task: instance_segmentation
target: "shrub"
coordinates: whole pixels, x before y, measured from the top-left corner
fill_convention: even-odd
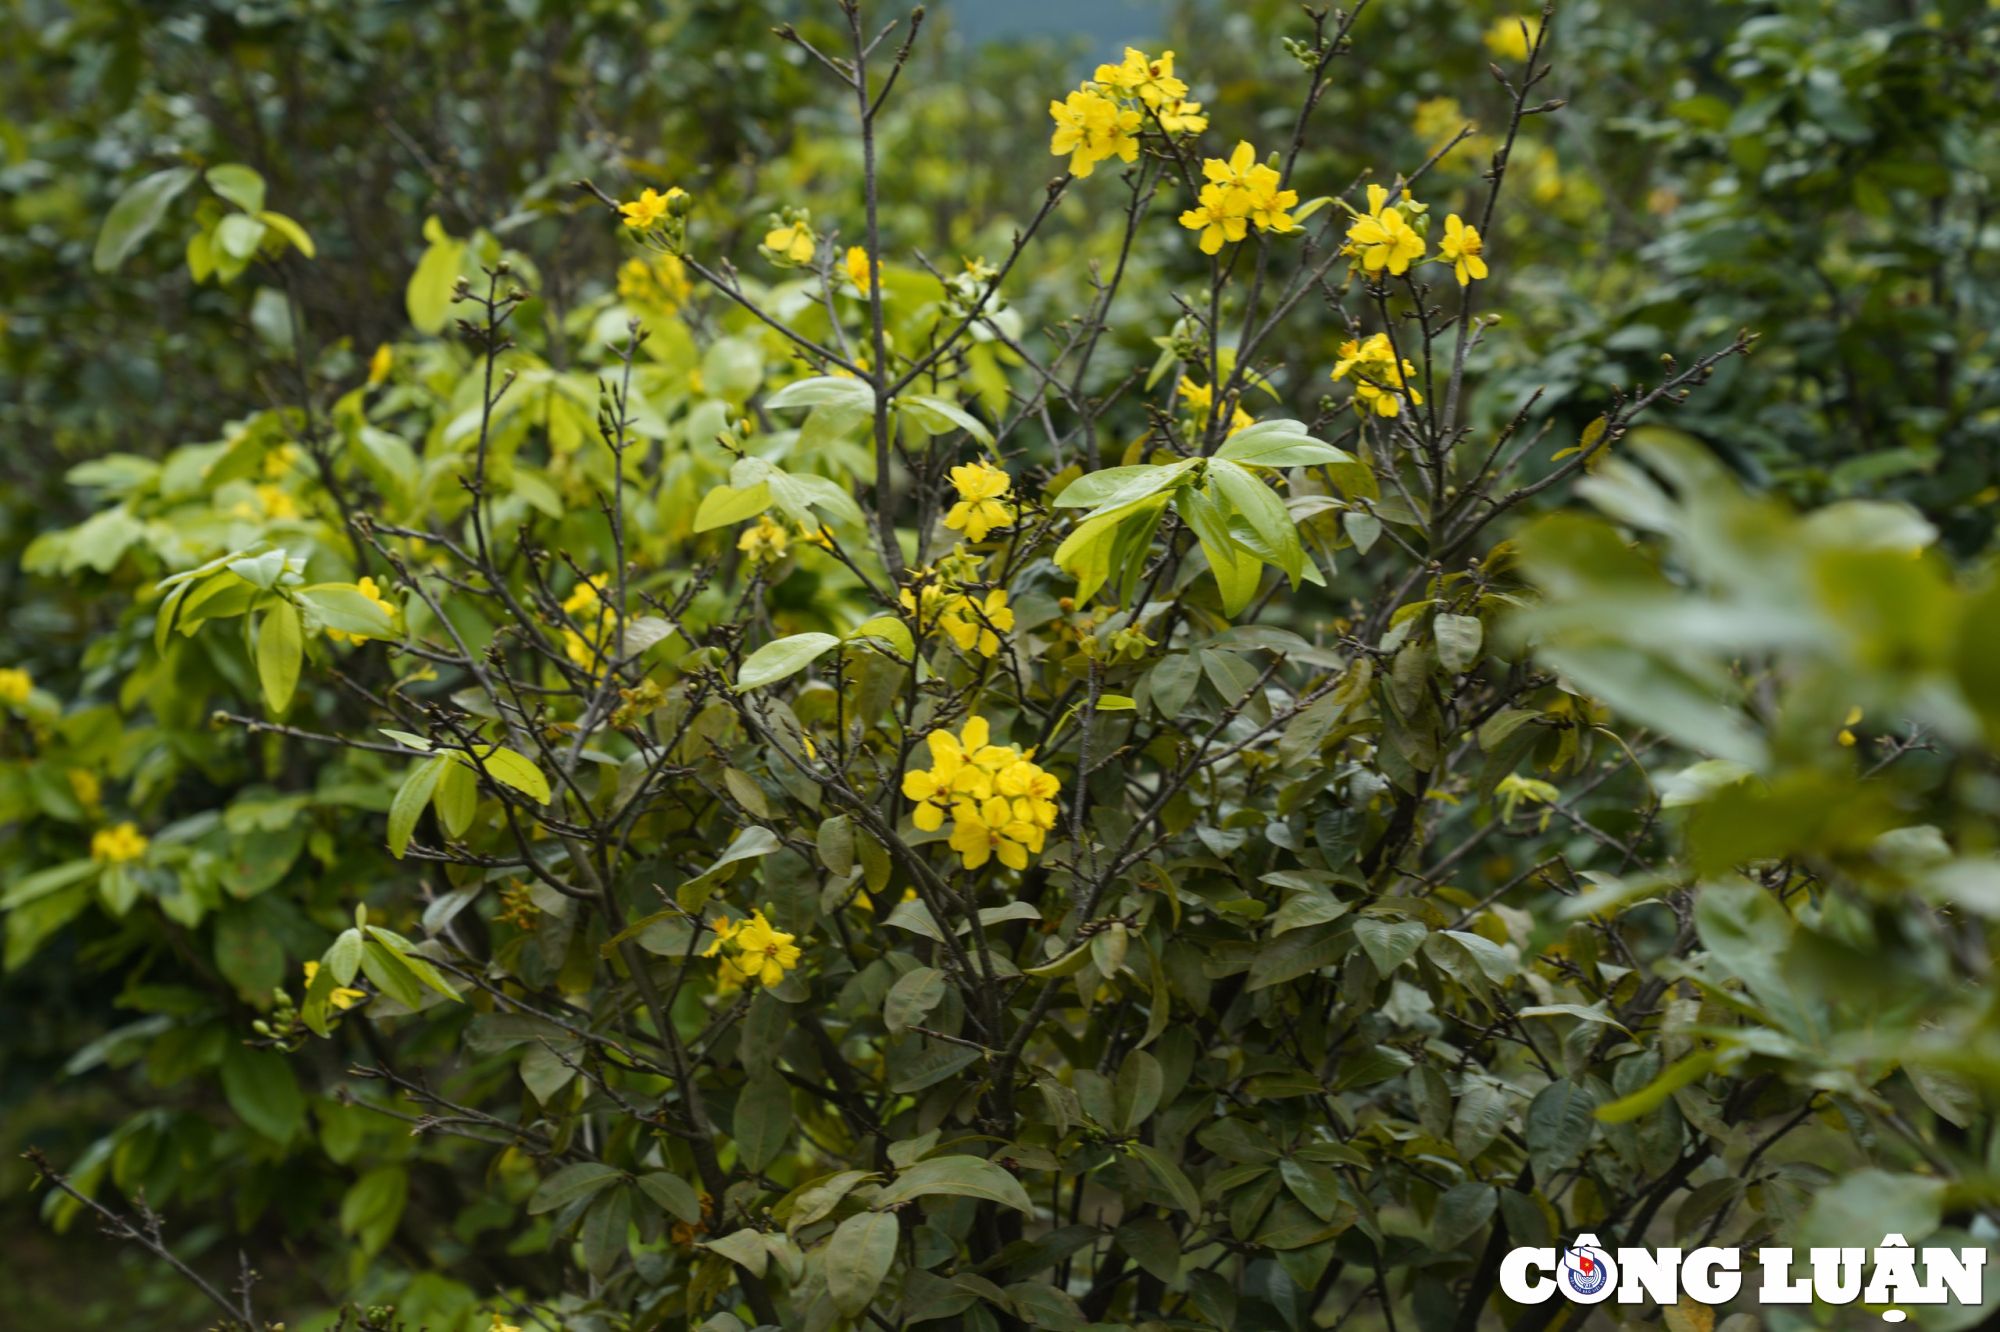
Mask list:
[[[115,574],[133,593],[73,705],[0,675],[23,757],[13,795],[33,856],[4,890],[10,966],[91,912],[139,1017],[75,1061],[142,1061],[156,1083],[217,1081],[236,1123],[163,1104],[45,1176],[59,1225],[90,1209],[166,1256],[148,1209],[234,1181],[239,1218],[285,1214],[363,1327],[1138,1326],[1300,1327],[1370,1303],[1425,1327],[1544,1326],[1562,1306],[1513,1309],[1495,1291],[1500,1255],[1585,1228],[1637,1243],[1676,1198],[1675,1236],[1788,1237],[1836,1215],[1825,1164],[1879,1164],[1919,1236],[1960,1205],[1978,1115],[1980,912],[1993,902],[1971,795],[1940,785],[1927,751],[1982,754],[1984,591],[1956,582],[1913,511],[1855,503],[1801,519],[1747,496],[1688,439],[1657,423],[1751,339],[1686,349],[1569,439],[1535,424],[1533,397],[1473,411],[1508,256],[1488,251],[1522,125],[1552,112],[1543,22],[1495,28],[1508,111],[1485,176],[1433,194],[1435,153],[1349,187],[1295,169],[1349,46],[1354,15],[1317,15],[1289,45],[1299,92],[1282,133],[1239,138],[1227,101],[1191,104],[1185,61],[1135,51],[1050,96],[1053,178],[1002,251],[892,254],[877,212],[899,162],[877,135],[917,36],[846,10],[834,29],[779,32],[852,101],[849,200],[752,217],[670,180],[577,196],[628,249],[611,286],[561,307],[499,234],[432,224],[405,303],[421,336],[379,349],[329,400],[307,391],[160,458],[111,454],[73,473],[102,506],[27,553],[43,575]],[[244,166],[137,187],[205,190],[191,264],[314,253]],[[236,1323],[258,1318],[249,1264],[204,1288]],[[112,210],[107,245],[172,215],[141,196]],[[1613,521],[1556,513],[1505,539],[1576,483]],[[1065,209],[1114,219],[1034,258]]]

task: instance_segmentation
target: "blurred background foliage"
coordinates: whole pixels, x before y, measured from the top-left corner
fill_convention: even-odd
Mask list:
[[[518,317],[524,342],[560,359],[567,323],[616,284],[617,239],[570,186],[584,176],[624,198],[646,185],[685,184],[750,223],[731,248],[749,266],[765,213],[793,204],[854,231],[848,137],[813,132],[850,114],[768,31],[802,7],[766,0],[192,0],[5,0],[0,17],[0,663],[69,699],[114,678],[101,650],[130,591],[87,562],[64,578],[19,572],[30,541],[91,511],[72,468],[113,451],[154,457],[274,404],[320,399],[406,329],[404,293],[433,219],[449,237],[483,232],[536,266],[535,297]],[[1529,398],[1556,440],[1574,439],[1617,387],[1655,376],[1664,350],[1716,347],[1744,327],[1761,338],[1675,419],[1741,480],[1810,505],[1850,496],[1905,499],[1936,524],[1961,560],[1989,553],[1999,481],[2000,389],[1992,337],[2000,322],[2000,21],[1986,0],[1693,0],[1665,6],[1579,0],[1556,16],[1554,91],[1570,108],[1532,122],[1514,157],[1524,183],[1489,242],[1510,332],[1478,353],[1487,411],[1506,414]],[[160,958],[114,924],[89,918],[0,978],[0,1273],[11,1322],[141,1332],[198,1325],[197,1297],[80,1224],[49,1234],[16,1153],[30,1140],[69,1162],[121,1124],[120,1178],[146,1178],[171,1199],[183,1253],[246,1245],[269,1280],[312,1299],[320,1273],[292,1257],[298,1237],[338,1207],[348,1184],[298,1160],[262,1159],[253,1134],[197,1127],[218,1090],[130,1041],[100,1039],[183,999],[142,979],[154,962],[239,979],[222,940],[171,936]],[[885,234],[936,259],[1001,254],[1053,168],[1046,149],[1049,72],[1114,56],[1077,30],[975,40],[940,6],[885,140]],[[1380,163],[1416,161],[1473,123],[1427,184],[1439,214],[1471,197],[1502,120],[1502,95],[1483,70],[1520,41],[1512,6],[1462,0],[1386,0],[1357,27],[1367,58],[1345,64],[1301,163],[1302,195],[1337,192]],[[163,226],[109,274],[92,264],[99,227],[113,200],[150,171],[223,162],[248,163],[318,244],[317,262],[281,261],[271,282],[194,283],[182,258],[186,226]],[[1256,0],[1094,16],[1199,58],[1193,95],[1212,104],[1222,138],[1275,136],[1292,112],[1279,38],[1298,25],[1295,5]],[[462,1289],[422,1273],[480,1252],[481,1218],[436,1197],[437,1229],[404,1233],[383,1257],[419,1274],[399,1298],[405,1317],[449,1323]],[[1174,314],[1166,290],[1197,262],[1185,247],[1148,252],[1126,287],[1107,364],[1143,373]],[[1116,239],[1116,210],[1070,205],[1032,259],[1054,275]],[[19,778],[0,791],[0,817],[83,821],[88,793]],[[61,738],[79,771],[118,772],[118,729],[83,716]],[[251,935],[297,958],[318,953],[317,925],[276,905]],[[331,901],[368,867],[337,858],[309,890]],[[1033,271],[1009,287],[1023,320],[1041,315]],[[1291,358],[1323,374],[1339,330]],[[415,1187],[449,1190],[449,1172],[433,1171]]]

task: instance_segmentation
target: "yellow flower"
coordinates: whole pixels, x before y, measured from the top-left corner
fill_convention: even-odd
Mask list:
[[[1123,62],[1117,65],[1103,64],[1096,68],[1093,81],[1128,98],[1136,97],[1151,109],[1178,103],[1188,91],[1186,83],[1173,75],[1174,52],[1168,50],[1155,60],[1136,48],[1126,47]]]
[[[561,604],[564,611],[574,617],[579,617],[600,607],[601,602],[600,589],[595,580],[583,578]]]
[[[620,298],[631,303],[649,306],[671,314],[685,302],[692,290],[683,261],[675,255],[661,254],[651,258],[633,257],[619,269],[617,290]]]
[[[1282,176],[1270,166],[1258,165],[1247,174],[1244,190],[1247,195],[1250,221],[1261,231],[1288,233],[1297,226],[1287,210],[1298,203],[1297,191],[1280,188]]]
[[[257,500],[257,506],[265,518],[275,521],[284,521],[298,518],[301,512],[294,498],[279,485],[269,482],[260,482],[253,487]]]
[[[1862,708],[1855,706],[1848,711],[1837,737],[1838,743],[1844,747],[1853,747],[1857,742],[1857,737],[1852,728],[1862,720],[1864,714]]]
[[[1208,118],[1201,113],[1203,104],[1177,99],[1169,104],[1163,104],[1156,112],[1162,128],[1169,133],[1199,134],[1209,126]]]
[[[1403,275],[1412,261],[1422,257],[1426,248],[1424,240],[1405,221],[1399,209],[1385,206],[1387,191],[1380,184],[1368,187],[1369,214],[1356,219],[1349,227],[1347,252],[1356,255],[1366,272],[1375,273],[1385,270],[1394,275]]]
[[[1378,333],[1361,342],[1350,340],[1341,346],[1339,359],[1330,376],[1336,382],[1352,374],[1355,378],[1355,407],[1363,413],[1371,407],[1378,416],[1393,417],[1399,415],[1402,397],[1406,394],[1413,405],[1422,405],[1422,396],[1407,380],[1416,370],[1406,358],[1399,364],[1386,334]]]
[[[1028,853],[1040,853],[1058,815],[1055,798],[1061,783],[1014,747],[990,744],[990,727],[983,718],[972,717],[957,737],[941,729],[926,736],[934,766],[930,771],[915,770],[905,774],[902,794],[918,803],[912,821],[925,832],[940,829],[947,812],[954,822],[948,845],[962,856],[965,869],[977,869],[995,856],[1012,869],[1024,869]]]
[[[0,700],[13,707],[20,707],[28,701],[34,686],[30,673],[22,668],[0,669]]]
[[[991,530],[1012,524],[1015,516],[1011,508],[998,501],[1011,491],[1011,477],[1005,471],[983,462],[953,467],[948,477],[961,498],[948,512],[945,521],[946,528],[964,532],[972,542],[983,541]]]
[[[763,241],[763,247],[768,257],[783,265],[802,265],[811,261],[817,245],[817,239],[808,222],[802,220],[768,231]]]
[[[394,353],[390,345],[385,343],[378,346],[371,357],[368,368],[367,383],[370,386],[378,385],[385,381],[393,367]]]
[[[975,603],[972,597],[960,597],[941,620],[942,627],[962,651],[977,651],[981,656],[992,657],[997,653],[1000,641],[996,633],[1012,630],[1015,620],[1014,612],[1008,606],[1008,592],[996,588],[987,594],[983,604]]]
[[[712,924],[717,936],[702,953],[703,957],[713,957],[726,947],[733,952],[720,958],[718,969],[718,987],[727,991],[754,982],[768,987],[781,983],[785,971],[796,967],[802,951],[794,944],[795,936],[775,930],[760,911],[753,911],[751,920],[738,923],[722,916]]]
[[[334,1007],[344,1011],[352,1008],[368,999],[367,992],[356,989],[336,986],[330,993],[329,1000]],[[304,972],[306,983],[309,989],[317,975],[320,964],[316,961],[308,960],[303,963]]]
[[[1428,147],[1434,148],[1452,137],[1468,123],[1459,102],[1454,98],[1440,96],[1420,102],[1416,108],[1413,120],[1413,130],[1418,139]]]
[[[72,790],[80,803],[88,809],[94,809],[101,801],[101,781],[93,774],[83,768],[68,768],[66,775]]]
[[[1116,156],[1127,163],[1136,159],[1138,148],[1137,132],[1141,119],[1139,111],[1122,108],[1115,101],[1095,89],[1084,88],[1068,94],[1066,101],[1050,103],[1050,113],[1057,125],[1051,141],[1051,152],[1056,156],[1070,155],[1070,172],[1081,179],[1091,175],[1097,162]]]
[[[796,968],[801,956],[801,950],[794,942],[795,936],[775,929],[758,910],[736,933],[731,942],[739,949],[738,968],[768,988],[783,981],[785,971]]]
[[[1440,255],[1443,260],[1453,263],[1458,282],[1463,288],[1472,280],[1488,277],[1488,268],[1482,256],[1483,241],[1477,229],[1464,224],[1456,213],[1447,216],[1445,235],[1440,243]]]
[[[577,666],[587,669],[594,667],[598,654],[592,642],[574,629],[563,627],[560,632],[563,640],[565,655]]]
[[[1539,35],[1541,24],[1540,16],[1504,16],[1495,18],[1482,37],[1488,49],[1496,58],[1510,60],[1525,60],[1529,53],[1532,41]]]
[[[127,821],[94,833],[91,844],[91,858],[99,862],[114,865],[127,863],[143,858],[149,845],[149,839],[139,833],[134,823]]]
[[[760,515],[755,526],[745,530],[739,538],[736,547],[756,562],[775,562],[785,555],[791,538],[784,528],[771,520],[768,515]]]
[[[823,524],[818,525],[810,530],[802,523],[797,534],[797,540],[829,551],[833,550],[833,535],[830,529]]]
[[[703,957],[713,957],[725,944],[731,940],[741,927],[725,915],[718,918],[710,924],[717,937],[701,952]]]
[[[850,280],[863,295],[869,294],[872,289],[872,269],[869,257],[865,249],[859,245],[848,248],[844,257],[843,265]]]
[[[381,590],[371,577],[364,576],[358,580],[357,587],[361,593],[393,619],[397,608],[381,594]],[[337,642],[357,644],[367,640],[368,635],[351,633],[335,629],[328,628],[326,632],[329,638]]]
[[[1248,192],[1239,187],[1210,183],[1202,187],[1197,207],[1183,211],[1178,220],[1183,227],[1202,232],[1198,246],[1204,254],[1217,254],[1224,243],[1241,241],[1247,233],[1250,202]]]
[[[487,1332],[522,1332],[519,1327],[505,1322],[501,1314],[491,1313],[492,1325]]]
[[[1176,388],[1177,393],[1186,399],[1192,416],[1199,425],[1205,426],[1209,418],[1212,402],[1212,386],[1196,385],[1188,378],[1183,376]],[[1255,423],[1255,419],[1242,409],[1239,401],[1234,407],[1228,433],[1232,435],[1244,428]]]
[[[954,808],[954,827],[949,839],[950,847],[961,854],[966,870],[978,869],[995,855],[1008,868],[1018,870],[1026,868],[1031,843],[1039,841],[1037,829],[1016,816],[1013,805],[995,796],[983,802],[961,801]]]
[[[640,230],[650,229],[666,216],[672,204],[678,199],[686,197],[685,191],[673,186],[664,195],[648,187],[637,200],[621,204],[618,209],[624,216],[624,226]]]

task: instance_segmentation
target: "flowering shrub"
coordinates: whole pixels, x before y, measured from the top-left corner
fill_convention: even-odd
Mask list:
[[[1572,439],[1532,426],[1528,403],[1478,411],[1506,285],[1496,242],[1522,126],[1557,111],[1540,24],[1495,25],[1505,123],[1481,179],[1435,174],[1443,153],[1322,181],[1301,167],[1356,16],[1314,14],[1288,48],[1297,63],[1295,127],[1261,158],[1197,68],[1132,49],[1050,105],[1053,177],[996,262],[941,261],[883,226],[883,108],[907,91],[913,24],[900,48],[844,8],[840,41],[783,29],[780,40],[852,98],[858,166],[839,207],[732,209],[700,185],[578,182],[581,215],[630,252],[577,303],[538,289],[534,257],[437,221],[405,296],[417,335],[209,441],[97,461],[89,521],[42,539],[32,569],[116,571],[132,594],[99,666],[114,703],[67,705],[0,674],[0,696],[36,747],[35,796],[61,813],[4,894],[10,960],[90,914],[203,944],[201,971],[120,1038],[176,1066],[214,1072],[248,1157],[314,1174],[352,1261],[329,1278],[366,1327],[959,1327],[1326,1324],[1364,1306],[1427,1328],[1474,1327],[1489,1309],[1526,1330],[1547,1324],[1497,1293],[1499,1255],[1584,1226],[1636,1242],[1678,1198],[1673,1233],[1745,1241],[1827,1225],[1799,1127],[1877,1162],[1935,1224],[1962,1174],[1925,1133],[1983,1105],[1948,1034],[1976,1023],[1975,953],[1937,950],[1908,1055],[1818,1039],[1840,1000],[1815,949],[1862,938],[1869,895],[1911,894],[1924,925],[1955,926],[1954,878],[1987,872],[1912,811],[1919,800],[1868,782],[1914,749],[1863,720],[1899,708],[1976,754],[1994,692],[1964,664],[1990,594],[1909,557],[1934,534],[1895,506],[1853,506],[1808,519],[1760,508],[1657,419],[1750,347],[1747,336],[1672,355]],[[178,1120],[137,1120],[78,1161],[46,1167],[50,1216],[121,1218],[183,1190]],[[1022,280],[1066,217],[1107,208],[1118,221]],[[244,265],[315,252],[263,211]],[[1619,524],[1542,512],[1574,481]],[[1920,603],[1948,628],[1897,638],[1884,607]],[[251,1283],[210,1295],[240,1324],[257,1319]]]

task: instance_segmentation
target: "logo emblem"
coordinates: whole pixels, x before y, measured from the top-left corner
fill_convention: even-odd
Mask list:
[[[1616,1263],[1599,1244],[1595,1235],[1580,1235],[1574,1246],[1563,1251],[1556,1279],[1564,1293],[1574,1302],[1592,1304],[1608,1299],[1617,1285]]]

